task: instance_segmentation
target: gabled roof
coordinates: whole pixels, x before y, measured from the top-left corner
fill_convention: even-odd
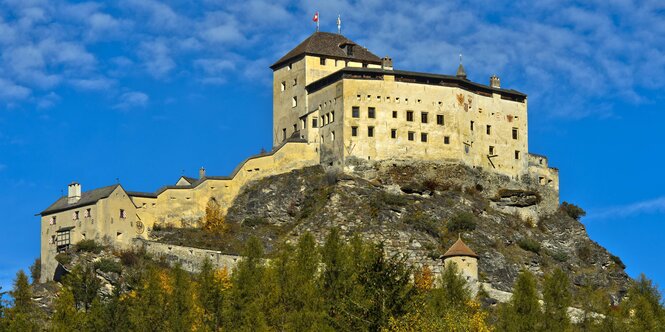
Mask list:
[[[192,177],[185,176],[181,176],[180,180],[181,179],[183,179],[190,184],[193,184],[200,180]]]
[[[64,211],[69,209],[93,204],[102,199],[109,197],[112,192],[121,185],[117,184],[114,185],[108,186],[95,189],[90,191],[84,192],[81,194],[81,198],[77,202],[72,204],[68,204],[68,196],[63,196],[59,198],[59,199],[46,209],[39,214],[43,215]]]
[[[459,238],[448,250],[442,257],[445,258],[449,257],[464,256],[478,258],[478,255],[472,250]]]
[[[285,55],[269,67],[274,70],[295,58],[305,55],[314,55],[327,56],[333,58],[345,59],[378,64],[381,64],[381,59],[377,56],[366,49],[340,34],[324,32],[315,32]],[[348,55],[340,46],[344,45],[354,45],[352,55]]]

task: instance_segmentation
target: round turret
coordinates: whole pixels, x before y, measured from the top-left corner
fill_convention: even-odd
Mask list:
[[[478,280],[478,267],[477,263],[478,259],[478,255],[463,242],[460,236],[456,242],[450,247],[442,257],[445,268],[446,264],[455,263],[461,275],[469,282]]]

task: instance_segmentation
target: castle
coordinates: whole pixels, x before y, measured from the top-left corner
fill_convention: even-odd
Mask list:
[[[270,67],[273,71],[273,151],[248,158],[228,176],[208,176],[202,167],[198,178],[180,177],[175,183],[151,193],[129,191],[119,184],[86,191],[76,182],[69,184],[68,193],[41,212],[41,247],[42,281],[51,280],[58,265],[54,257],[82,239],[104,239],[120,247],[129,247],[135,238],[149,238],[149,232],[155,224],[172,224],[176,226],[194,226],[200,220],[210,199],[215,199],[225,212],[244,185],[251,181],[309,166],[321,165],[343,169],[351,160],[421,160],[439,162],[455,162],[504,175],[514,180],[537,183],[558,193],[558,170],[548,167],[546,157],[528,153],[527,95],[514,90],[501,88],[500,79],[492,75],[488,85],[470,82],[461,63],[454,76],[395,70],[389,57],[381,58],[340,34],[315,32]]]

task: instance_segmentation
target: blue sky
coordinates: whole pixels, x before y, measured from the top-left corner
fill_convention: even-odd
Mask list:
[[[58,197],[70,181],[79,181],[85,190],[120,182],[129,190],[152,191],[162,185],[174,183],[181,174],[196,176],[198,167],[205,166],[211,175],[226,175],[245,157],[271,147],[271,72],[268,66],[315,30],[311,17],[318,9],[323,31],[335,31],[336,14],[342,14],[343,33],[380,56],[391,55],[397,69],[453,74],[461,52],[470,79],[485,84],[492,73],[501,76],[502,86],[529,94],[530,151],[548,155],[552,166],[560,168],[562,200],[577,203],[589,212],[583,220],[592,239],[623,259],[632,277],[644,272],[661,286],[665,284],[664,248],[661,244],[665,230],[664,114],[665,64],[665,4],[661,1],[513,1],[502,4],[495,1],[293,1],[273,0],[225,1],[203,0],[192,6],[190,1],[125,0],[106,2],[0,0],[0,210],[4,212],[0,222],[5,235],[0,243],[0,285],[7,288],[19,268],[26,268],[39,253],[39,218],[34,216]]]

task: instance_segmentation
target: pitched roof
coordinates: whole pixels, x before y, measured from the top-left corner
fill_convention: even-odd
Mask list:
[[[325,32],[315,32],[272,65],[270,68],[275,69],[286,63],[290,60],[305,55],[320,55],[335,58],[354,60],[362,62],[367,62],[381,64],[381,59],[377,56],[366,49],[340,34]],[[353,54],[349,55],[340,47],[345,44],[358,46],[353,48]]]
[[[185,176],[181,176],[181,178],[185,179],[185,181],[189,182],[187,183],[193,184],[199,180],[200,179],[198,179],[191,177]]]
[[[458,238],[458,239],[448,250],[442,257],[445,258],[449,257],[462,256],[466,256],[471,257],[478,258],[478,255],[467,246],[461,239],[462,238]]]
[[[59,212],[73,208],[78,207],[84,206],[96,203],[99,199],[107,198],[119,185],[120,187],[119,183],[114,185],[108,186],[95,189],[90,191],[84,192],[81,194],[81,198],[77,202],[72,204],[68,204],[68,196],[62,196],[55,202],[39,214],[43,215]]]

